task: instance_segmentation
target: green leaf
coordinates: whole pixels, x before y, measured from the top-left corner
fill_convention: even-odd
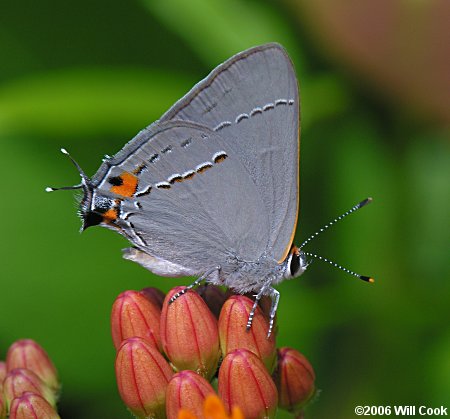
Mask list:
[[[192,83],[185,76],[178,74],[170,74],[147,70],[96,68],[74,69],[37,75],[10,82],[0,88],[0,133],[45,136],[60,138],[91,138],[100,134],[110,134],[127,136],[155,120],[181,96],[189,89]]]

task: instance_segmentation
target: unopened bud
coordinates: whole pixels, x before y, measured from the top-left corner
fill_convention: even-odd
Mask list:
[[[18,340],[10,346],[7,355],[6,364],[8,372],[17,368],[25,368],[33,372],[48,386],[56,393],[59,389],[59,383],[56,368],[43,348],[36,342],[30,339]]]
[[[253,306],[254,302],[247,297],[240,295],[233,295],[225,303],[220,314],[218,327],[219,327],[220,344],[222,352],[224,356],[237,349],[248,349],[260,358],[261,358],[269,372],[272,372],[276,363],[276,346],[275,337],[273,333],[267,339],[267,332],[269,327],[269,323],[267,317],[263,313],[259,306],[256,309],[251,328],[247,331],[246,327],[250,312]]]
[[[29,392],[37,394],[45,398],[54,407],[56,403],[56,397],[52,390],[34,373],[30,370],[21,368],[17,368],[10,371],[5,378],[3,386],[4,399],[8,408],[11,404],[12,400],[23,395],[24,393]]]
[[[196,417],[199,418],[203,418],[203,403],[206,397],[210,394],[214,394],[214,390],[209,382],[201,376],[190,370],[184,370],[174,375],[168,385],[166,392],[166,411],[168,419],[177,419],[179,411],[182,409],[188,411]]]
[[[6,364],[4,361],[0,361],[0,393],[1,391],[3,381],[6,377],[7,373],[7,369]]]
[[[5,378],[7,374],[6,364],[4,361],[0,361],[0,419],[2,419],[6,417],[6,404],[4,399],[3,390],[3,383]]]
[[[9,419],[60,419],[60,417],[51,405],[41,396],[37,394],[29,392],[26,392],[21,396],[12,400]]]
[[[279,407],[294,413],[299,413],[312,397],[315,393],[315,374],[311,365],[305,357],[295,349],[284,347],[278,350],[278,366],[274,378],[279,394]]]
[[[218,385],[218,391],[229,413],[233,406],[239,406],[245,418],[271,418],[275,417],[278,401],[277,394],[277,390],[272,379],[260,358],[250,351],[245,349],[239,349],[230,353],[225,357],[219,370]]]
[[[193,291],[188,291],[169,304],[172,296],[184,288],[178,287],[171,290],[164,301],[161,319],[161,334],[164,351],[172,363],[178,371],[188,369],[192,370],[209,379],[215,374],[220,355],[217,321],[201,297]]]
[[[135,415],[140,418],[152,417],[153,418],[165,418],[165,395],[167,386],[173,372],[168,363],[157,349],[147,341],[138,337],[125,339],[117,352],[115,367],[118,388],[121,398],[131,411]]]
[[[122,293],[117,297],[112,307],[111,320],[111,329],[113,342],[116,350],[120,347],[122,341],[130,337],[140,337],[146,340],[160,350],[161,349],[160,328],[160,308],[142,293],[137,291],[130,290]]]

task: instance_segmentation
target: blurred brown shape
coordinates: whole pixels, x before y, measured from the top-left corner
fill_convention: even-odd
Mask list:
[[[285,0],[292,9],[301,23],[311,31],[313,38],[319,42],[327,54],[374,87],[378,95],[386,97],[425,119],[448,125],[450,121],[450,2],[446,0],[422,1],[380,0],[350,0],[337,2],[332,0],[301,1]]]

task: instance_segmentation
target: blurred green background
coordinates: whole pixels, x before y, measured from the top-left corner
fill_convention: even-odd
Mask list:
[[[278,346],[292,346],[303,352],[315,367],[321,397],[308,411],[309,418],[351,418],[355,405],[403,405],[450,406],[450,288],[449,261],[450,153],[449,136],[450,108],[449,1],[353,1],[159,0],[116,2],[101,0],[66,2],[24,0],[20,2],[2,2],[0,17],[0,138],[2,194],[1,276],[0,283],[0,359],[14,340],[25,337],[36,339],[48,352],[58,368],[64,386],[59,410],[63,418],[129,418],[117,393],[113,365],[115,356],[108,327],[111,304],[120,291],[154,285],[166,291],[181,280],[156,278],[137,265],[122,260],[120,249],[128,245],[119,235],[98,227],[81,235],[72,192],[44,193],[45,186],[75,185],[80,179],[68,159],[59,153],[60,146],[68,149],[90,176],[95,173],[104,154],[114,154],[142,128],[154,121],[177,99],[219,63],[240,50],[273,40],[285,45],[296,66],[302,95],[301,204],[297,243],[366,196],[373,196],[375,202],[319,238],[308,248],[378,280],[371,286],[317,261],[302,278],[281,284]]]

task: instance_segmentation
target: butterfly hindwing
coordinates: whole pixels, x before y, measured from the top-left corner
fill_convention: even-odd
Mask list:
[[[125,234],[135,245],[148,254],[165,259],[200,273],[210,267],[211,261],[225,261],[232,253],[247,260],[256,260],[268,247],[268,215],[259,192],[244,166],[219,134],[197,124],[179,121],[162,123],[154,127],[151,135],[142,139],[138,150],[123,156],[120,164],[113,164],[114,159],[110,161],[102,179],[98,179],[98,193],[105,193],[119,190],[111,182],[119,183],[116,179],[125,178],[124,173],[135,176],[137,184],[132,196],[124,196],[121,206],[122,225]]]

